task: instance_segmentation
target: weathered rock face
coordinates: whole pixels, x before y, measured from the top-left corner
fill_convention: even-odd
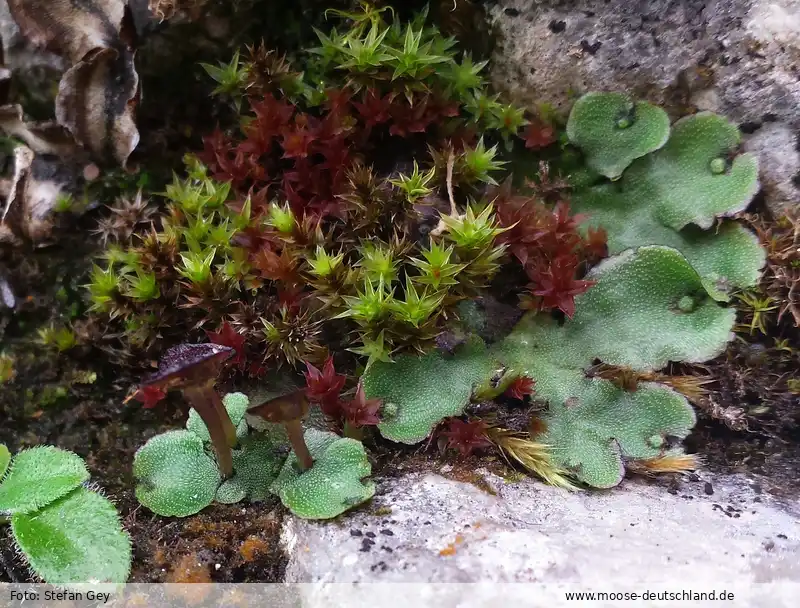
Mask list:
[[[566,111],[574,97],[590,90],[627,91],[665,106],[674,117],[701,109],[724,113],[757,141],[747,147],[770,152],[762,157],[762,182],[772,209],[800,203],[800,0],[570,0],[502,0],[491,12],[498,39],[492,77],[495,85],[521,103],[533,107],[544,102]]]
[[[567,493],[530,480],[508,483],[490,474],[485,478],[496,494],[434,474],[415,474],[378,482],[385,491],[366,509],[349,514],[334,522],[309,522],[289,517],[282,536],[289,555],[286,582],[366,583],[429,582],[443,583],[518,582],[579,585],[582,590],[605,588],[610,584],[644,588],[655,581],[672,582],[672,588],[688,581],[727,582],[739,584],[800,582],[800,526],[796,514],[773,505],[764,493],[743,477],[727,477],[686,483],[674,494],[659,485],[630,481],[608,492]],[[765,595],[744,606],[790,606],[778,597]],[[485,605],[470,597],[461,606]]]

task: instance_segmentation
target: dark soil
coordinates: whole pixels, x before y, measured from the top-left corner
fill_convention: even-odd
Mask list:
[[[724,355],[706,365],[715,382],[710,385],[708,399],[701,403],[700,422],[686,442],[690,450],[701,455],[707,468],[716,472],[746,472],[760,478],[766,491],[785,498],[796,498],[800,493],[800,479],[796,473],[800,468],[800,396],[788,388],[787,381],[791,376],[797,377],[798,367],[797,357],[786,358],[765,343],[772,344],[773,340],[765,335],[761,340],[745,341],[739,335]],[[796,328],[789,328],[790,332],[796,337]],[[791,343],[798,344],[794,336]]]
[[[134,452],[151,436],[182,424],[186,416],[178,396],[149,411],[136,402],[122,403],[138,375],[111,365],[106,353],[82,344],[62,354],[36,343],[36,330],[52,321],[74,324],[78,336],[91,333],[82,320],[86,307],[81,288],[99,244],[89,234],[101,212],[98,208],[77,219],[65,216],[56,230],[58,241],[45,249],[6,251],[0,259],[0,278],[6,276],[19,302],[13,311],[0,307],[0,349],[16,358],[16,376],[0,388],[0,441],[14,451],[26,446],[51,444],[74,451],[86,459],[93,479],[114,500],[133,541],[134,559],[131,582],[269,582],[282,580],[286,560],[278,541],[284,510],[276,503],[216,505],[195,516],[184,519],[157,517],[137,504],[131,470]],[[709,470],[720,473],[745,472],[761,478],[764,490],[786,498],[800,494],[800,404],[785,384],[789,373],[796,373],[797,360],[786,359],[774,350],[772,337],[744,338],[733,342],[729,352],[706,365],[715,382],[701,408],[699,424],[687,443],[691,451],[698,453]],[[192,63],[226,55],[231,45],[253,37],[234,21],[229,39],[212,41],[188,27],[165,34],[156,47],[141,52],[141,64],[149,96],[139,122],[145,139],[136,155],[155,183],[166,178],[185,150],[199,147],[198,134],[226,116],[203,100],[209,88],[192,70],[184,70],[184,76],[169,83],[158,57],[177,57],[169,49],[193,39]],[[489,466],[507,474],[509,470],[500,458],[464,461],[441,455],[435,442],[407,449],[382,443],[371,448],[376,474],[391,475],[426,466],[444,457],[454,462],[453,477],[482,486],[480,478],[473,473],[476,465]],[[108,191],[99,190],[98,202],[111,202],[102,198],[103,192],[131,191],[137,179],[110,173]],[[290,36],[294,43],[308,33],[313,2],[295,2],[292,14],[306,20],[300,34]],[[0,566],[0,582],[28,577],[24,565],[12,559],[7,573]],[[9,539],[1,539],[0,556],[13,556]],[[466,28],[474,17],[465,13],[453,29]],[[528,413],[515,412],[507,422],[520,425]],[[98,373],[94,382],[77,381],[86,370]],[[477,37],[474,45],[484,47],[489,40]],[[166,66],[180,71],[174,60]],[[148,80],[147,73],[161,74]]]

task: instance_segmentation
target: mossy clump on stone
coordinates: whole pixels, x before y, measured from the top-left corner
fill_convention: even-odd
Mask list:
[[[93,273],[89,289],[95,314],[136,330],[111,335],[136,338],[119,350],[149,355],[179,339],[211,341],[215,346],[190,344],[184,350],[214,348],[231,384],[277,370],[293,380],[304,374],[306,385],[252,405],[243,393],[224,397],[225,417],[209,379],[184,431],[147,445],[137,455],[141,501],[158,513],[190,514],[213,502],[262,501],[274,494],[299,517],[327,519],[369,499],[374,492],[366,450],[373,425],[383,438],[409,445],[427,440],[447,418],[442,446],[459,447],[464,459],[489,448],[507,457],[512,442],[529,462],[552,463],[550,481],[570,476],[590,486],[610,487],[620,482],[626,462],[661,458],[688,434],[696,418],[686,398],[666,383],[640,381],[633,387],[593,374],[597,362],[634,374],[654,374],[672,362],[698,363],[720,355],[730,338],[734,311],[725,305],[733,292],[757,282],[765,255],[751,233],[729,218],[746,207],[757,189],[757,162],[739,151],[739,130],[722,117],[703,112],[671,124],[665,110],[621,93],[589,93],[576,101],[559,141],[556,121],[503,103],[487,90],[478,64],[426,22],[426,12],[405,23],[391,9],[362,4],[360,12],[335,12],[346,25],[323,34],[303,70],[262,46],[235,53],[229,64],[202,66],[216,83],[214,92],[240,120],[205,136],[203,152],[186,155],[185,172],[166,187],[167,210],[152,216],[152,231],[113,242]],[[506,152],[518,150],[536,150],[539,172],[521,191],[511,185]],[[520,415],[506,430],[479,412],[489,402],[501,419],[511,402],[540,421],[526,437]],[[478,300],[526,310],[505,324],[475,314]],[[230,419],[222,435],[213,423]],[[202,491],[185,495],[194,482]]]

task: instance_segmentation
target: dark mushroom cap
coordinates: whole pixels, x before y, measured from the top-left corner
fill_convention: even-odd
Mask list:
[[[272,423],[282,423],[301,419],[308,413],[310,406],[304,390],[298,390],[287,394],[279,396],[257,405],[248,408],[247,414],[251,416],[255,416]]]
[[[226,346],[210,343],[202,344],[181,344],[167,350],[159,362],[157,371],[144,379],[140,386],[155,386],[164,390],[184,388],[215,381],[224,362],[234,354],[234,349]]]

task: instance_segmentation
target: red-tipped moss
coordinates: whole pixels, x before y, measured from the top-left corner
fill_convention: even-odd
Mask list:
[[[446,447],[457,450],[464,457],[468,457],[476,450],[492,447],[492,442],[490,441],[487,433],[489,428],[485,421],[478,419],[473,419],[466,421],[455,418],[449,421],[448,426],[440,433],[446,440]]]
[[[149,409],[153,408],[166,397],[166,392],[157,387],[149,386],[140,387],[133,396],[133,398],[141,402],[143,407]]]
[[[345,436],[361,440],[363,432],[362,428],[366,426],[374,426],[380,424],[380,417],[379,415],[382,405],[381,399],[367,399],[362,385],[359,381],[355,394],[353,398],[342,403],[341,407],[345,422],[344,431]]]
[[[561,256],[549,262],[542,262],[527,268],[528,275],[533,282],[529,288],[531,294],[537,298],[536,304],[540,310],[559,309],[570,318],[574,315],[575,309],[574,298],[589,289],[594,283],[593,281],[579,280],[575,278],[578,261],[575,256]]]
[[[246,364],[245,345],[245,337],[236,331],[228,322],[224,322],[217,332],[206,331],[207,336],[212,343],[227,347],[233,349],[236,353],[227,361],[231,365],[243,369]]]
[[[519,376],[513,380],[503,394],[508,397],[519,400],[523,400],[527,396],[532,396],[535,392],[535,380],[526,376]]]
[[[332,356],[327,358],[322,371],[310,363],[306,363],[307,370],[304,374],[306,382],[305,394],[311,402],[319,404],[326,415],[333,418],[339,418],[341,414],[340,394],[346,381],[346,376],[336,373]]]
[[[493,283],[511,253],[524,263],[541,258],[550,261],[565,253],[576,254],[582,265],[598,256],[594,236],[585,253],[568,209],[499,198],[495,205],[487,188],[505,167],[498,142],[510,139],[526,120],[522,111],[485,92],[480,65],[459,56],[435,31],[416,22],[407,28],[377,27],[386,14],[379,12],[344,33],[333,32],[310,61],[309,72],[319,76],[315,83],[305,82],[284,58],[262,47],[252,47],[230,64],[231,75],[243,76],[245,85],[230,91],[241,115],[238,129],[216,130],[206,136],[198,159],[187,155],[187,174],[166,187],[167,209],[147,233],[118,246],[109,264],[93,273],[91,290],[97,309],[115,321],[105,340],[128,340],[122,350],[132,351],[135,338],[138,361],[151,359],[174,342],[207,338],[236,350],[229,369],[257,376],[266,368],[310,362],[319,366],[331,352],[345,350],[366,358],[366,364],[389,360],[396,354],[427,351],[457,312],[456,305]],[[351,42],[367,40],[396,52],[377,53],[375,64],[341,52]],[[341,418],[341,397],[334,394],[319,402],[325,412]]]
[[[526,148],[536,150],[544,148],[549,146],[556,142],[557,138],[555,129],[552,125],[545,122],[540,119],[537,119],[530,122],[521,134],[521,136],[525,143]]]

